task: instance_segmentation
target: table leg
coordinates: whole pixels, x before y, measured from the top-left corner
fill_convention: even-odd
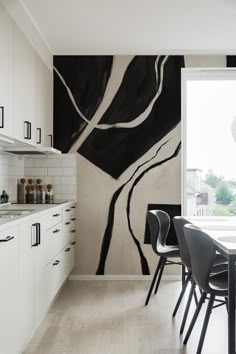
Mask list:
[[[235,255],[234,257],[233,255],[229,257],[228,268],[228,287],[229,291],[228,302],[228,353],[231,354],[235,354]]]

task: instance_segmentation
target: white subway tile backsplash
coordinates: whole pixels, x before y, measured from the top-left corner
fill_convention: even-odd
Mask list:
[[[63,176],[75,176],[75,168],[63,168]]]
[[[50,160],[46,158],[40,158],[42,159],[38,159],[34,161],[34,166],[37,167],[59,167],[61,166],[61,162],[60,159],[50,159]]]
[[[73,185],[61,185],[61,193],[64,194],[71,194],[75,193],[75,186]]]
[[[61,184],[64,185],[72,185],[76,184],[76,182],[75,177],[61,177]]]
[[[47,168],[41,168],[31,167],[27,167],[29,168],[25,168],[25,176],[33,177],[37,177],[46,176],[47,174]]]
[[[76,162],[74,158],[66,158],[68,159],[63,158],[65,159],[61,159],[61,167],[75,167]]]
[[[19,178],[26,177],[26,179],[39,177],[45,186],[50,183],[53,185],[54,195],[55,199],[74,200],[76,195],[76,154],[49,155],[44,157],[40,156],[36,156],[27,158],[20,156],[0,153],[0,193],[4,188],[10,196],[10,201],[17,200],[17,182]]]
[[[48,176],[62,176],[63,174],[63,169],[61,168],[48,168]]]

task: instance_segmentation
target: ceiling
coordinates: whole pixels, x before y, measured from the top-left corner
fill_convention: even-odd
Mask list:
[[[52,52],[57,55],[88,54],[151,54],[161,52],[183,53],[224,54],[236,53],[236,0],[115,0],[19,0],[26,10],[41,33]]]

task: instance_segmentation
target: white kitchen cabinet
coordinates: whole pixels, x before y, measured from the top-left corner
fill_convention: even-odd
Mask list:
[[[36,77],[37,85],[37,97],[36,101],[37,107],[36,111],[37,133],[37,146],[52,147],[53,145],[53,74],[37,54],[37,79]]]
[[[14,354],[18,353],[19,343],[19,328],[21,323],[18,310],[19,310],[19,298],[18,289],[19,291],[18,264],[18,227],[14,227],[0,233],[0,282],[1,286],[0,295],[0,353],[9,354]]]
[[[36,53],[20,29],[15,24],[14,29],[14,127],[13,134],[14,138],[33,145],[36,145]]]
[[[12,137],[13,119],[13,34],[14,26],[13,21],[11,18],[3,8],[0,3],[0,134]]]
[[[63,214],[64,210],[68,209],[76,205],[72,204],[67,208],[57,207],[50,209],[44,215],[32,217],[30,220],[25,221],[22,219],[17,226],[0,233],[0,282],[1,286],[0,297],[0,353],[9,354],[20,354],[38,327],[45,315],[52,301],[73,268],[74,264],[74,248],[75,242],[74,233],[69,229],[65,232],[63,227],[65,223],[73,217],[74,210],[73,208]]]
[[[18,295],[19,296],[20,304],[19,308],[20,310],[20,318],[23,318],[19,331],[20,343],[20,347],[24,346],[28,339],[33,333],[34,329],[34,295],[35,291],[34,287],[35,277],[35,262],[36,252],[38,252],[38,243],[40,242],[38,239],[38,224],[33,221],[22,223],[19,226],[19,271],[20,291]]]

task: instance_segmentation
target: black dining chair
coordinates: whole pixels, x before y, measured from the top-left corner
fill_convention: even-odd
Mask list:
[[[204,320],[198,345],[197,352],[199,354],[201,353],[208,325],[211,312],[213,308],[218,307],[228,303],[224,300],[217,300],[218,304],[214,306],[216,300],[215,297],[222,297],[227,298],[228,294],[228,275],[227,271],[222,271],[212,275],[212,268],[215,262],[217,255],[214,241],[204,232],[202,230],[191,224],[186,224],[184,227],[184,232],[190,256],[192,275],[195,282],[201,290],[202,294],[197,306],[188,330],[183,343],[187,344],[192,331],[203,304],[208,296],[209,300]]]
[[[180,251],[180,257],[183,263],[187,270],[187,276],[186,278],[175,307],[172,316],[175,317],[185,293],[189,283],[191,286],[183,317],[180,329],[180,334],[183,333],[189,311],[193,297],[194,295],[196,304],[198,303],[195,291],[196,285],[192,275],[190,255],[189,251],[184,232],[184,226],[190,222],[183,217],[179,216],[174,217],[173,222],[175,229]],[[223,271],[227,269],[227,264],[226,260],[222,255],[217,253],[211,271],[212,274]]]
[[[152,249],[160,258],[155,271],[148,293],[145,303],[145,305],[148,305],[155,283],[156,283],[155,294],[157,293],[162,276],[164,269],[166,265],[182,265],[182,261],[174,261],[173,258],[178,258],[180,255],[179,250],[179,246],[167,245],[166,242],[170,226],[171,221],[169,215],[165,212],[161,210],[150,210],[147,215],[150,232]]]

